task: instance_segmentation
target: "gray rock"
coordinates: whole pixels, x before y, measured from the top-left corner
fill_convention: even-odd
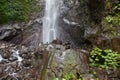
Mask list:
[[[20,29],[20,27],[16,24],[12,25],[12,24],[8,25],[2,25],[0,29],[0,40],[7,40],[11,39],[19,33]]]
[[[17,60],[17,57],[10,56],[12,57],[8,58],[10,59],[8,60],[12,62]]]
[[[22,63],[24,67],[30,67],[32,65],[32,61],[30,60],[24,60]]]

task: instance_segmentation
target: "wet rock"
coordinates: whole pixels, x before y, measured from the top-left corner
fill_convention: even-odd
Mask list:
[[[55,45],[56,50],[66,50],[64,49],[66,48],[61,45]]]
[[[0,67],[0,78],[4,76],[5,76],[5,75],[4,71],[2,67]]]
[[[71,43],[68,41],[64,43],[65,48],[66,50],[71,48]]]
[[[13,25],[12,24],[10,25],[2,25],[2,27],[0,29],[0,40],[7,40],[7,41],[11,39],[19,33],[20,29],[20,28],[17,24]]]
[[[28,52],[28,48],[24,46],[22,46],[21,53],[23,53],[23,54]]]
[[[9,50],[7,50],[3,48],[3,50],[0,50],[1,51],[0,55],[1,55],[7,52],[9,55],[10,56],[8,60],[7,61],[9,62],[3,62],[3,64],[0,64],[0,65],[3,68],[0,67],[0,70],[1,68],[3,72],[2,74],[0,71],[1,76],[4,73],[7,73],[1,79],[9,80],[10,79],[31,80],[36,80],[36,78],[40,79],[44,77],[43,76],[46,78],[45,76],[48,76],[48,80],[53,80],[53,78],[58,77],[58,78],[62,78],[63,74],[71,72],[75,74],[76,73],[81,71],[82,73],[82,68],[85,67],[84,69],[87,69],[85,65],[86,64],[87,64],[87,61],[85,62],[88,52],[84,50],[80,50],[80,51],[75,49],[75,50],[71,48],[71,43],[67,42],[66,41],[65,45],[61,44],[62,43],[55,44],[53,43],[44,45],[42,44],[36,49],[30,52],[28,47],[16,46],[17,45],[7,48]],[[5,60],[4,58],[3,61]],[[83,65],[85,66],[80,66]],[[68,47],[69,45],[69,49]],[[67,50],[66,48],[67,46]],[[84,62],[85,64],[83,64]]]
[[[6,76],[8,77],[1,79],[4,80],[16,80],[16,76],[15,78],[11,76]]]
[[[113,49],[111,50],[116,51],[120,52],[120,38],[119,37],[117,38],[113,38],[109,39],[111,38],[106,39],[100,38],[98,36],[97,42],[96,40],[97,46],[98,46],[103,49],[106,48]]]
[[[9,59],[10,55],[11,54],[7,52],[5,53],[1,56],[5,59]]]
[[[46,49],[51,52],[54,50],[54,46],[50,44],[49,44]]]
[[[11,44],[8,44],[6,45],[10,47],[0,49],[0,57],[1,55],[0,59],[1,63],[0,61],[0,80],[20,80],[18,79],[23,80],[23,79],[26,80],[34,80],[37,78],[35,77],[41,76],[37,74],[41,72],[38,72],[42,70],[42,67],[40,67],[45,65],[46,64],[47,66],[46,59],[49,57],[45,58],[47,56],[45,55],[46,53],[43,48],[43,50],[40,49],[44,46],[41,46],[41,48],[35,51],[29,51],[28,48],[20,46],[12,45],[11,47]],[[44,56],[43,54],[44,52]],[[4,55],[4,59],[3,57]],[[44,58],[44,62],[43,60]]]
[[[12,62],[17,60],[17,58],[12,56],[9,58],[9,62],[10,60]]]
[[[5,64],[5,63],[2,59],[0,63],[1,64]]]
[[[29,59],[30,58],[26,55],[28,54],[21,54],[20,56],[25,59]]]
[[[111,47],[112,49],[120,52],[120,37],[116,38],[112,38],[111,40],[111,44],[112,42]]]
[[[6,79],[7,75],[4,71],[4,68],[2,67],[0,67],[0,80],[6,80],[5,77]]]
[[[63,42],[61,40],[55,39],[57,40],[54,40],[50,43],[54,44],[58,44],[62,45]]]
[[[116,51],[120,52],[120,37],[119,36],[117,37],[111,37],[107,36],[111,34],[106,33],[108,34],[102,34],[104,33],[99,34],[95,33],[93,34],[90,35],[90,34],[85,37],[85,40],[86,38],[87,42],[90,42],[90,45],[94,45],[100,47],[102,49],[113,49],[111,50]]]
[[[30,60],[24,60],[22,63],[24,67],[30,67],[32,63],[32,61]]]
[[[7,47],[6,46],[4,43],[3,45],[1,41],[0,44],[0,49]]]
[[[39,50],[34,53],[37,60],[38,59],[43,59],[44,57],[44,53],[43,55],[44,51],[43,50]]]
[[[65,49],[66,45],[72,45],[68,42],[67,44],[67,41],[65,46],[61,45],[55,45],[56,47],[54,48],[56,48],[54,52],[53,51],[53,56],[51,57],[53,57],[52,61],[49,62],[51,62],[50,69],[48,69],[48,77],[52,76],[54,75],[49,75],[49,73],[53,73],[55,76],[59,78],[62,77],[63,74],[66,73],[72,72],[74,74],[78,72],[78,73],[81,72],[81,73],[89,71],[88,70],[88,52],[85,50],[75,50],[71,48]]]
[[[58,36],[57,34],[58,39],[64,41],[64,42],[68,40],[72,42],[70,43],[76,46],[80,46],[82,43],[82,37],[83,37],[85,33],[85,30],[89,25],[90,27],[89,20],[88,16],[90,16],[89,13],[89,8],[88,6],[89,0],[83,1],[78,0],[72,1],[74,0],[67,1],[69,0],[64,0],[63,2],[63,6],[61,6],[65,8],[61,9],[61,14],[59,19],[57,20],[59,21],[58,26],[61,26],[59,27],[58,28]]]
[[[31,49],[32,50],[38,46],[41,41],[41,38],[42,34],[41,36],[42,30],[42,25],[40,23],[36,22],[35,23],[33,19],[31,23],[30,21],[30,25],[26,25],[26,28],[25,29],[23,28],[22,32],[20,32],[22,33],[12,39],[10,42],[17,44],[21,44],[27,46],[28,48],[28,45]]]
[[[119,68],[115,70],[115,73],[118,79],[120,79],[120,68]]]
[[[91,16],[90,16],[92,21],[96,23],[101,23],[103,17],[105,16],[103,15],[105,10],[105,5],[106,1],[95,0],[91,0],[89,1],[90,3],[89,2],[90,12]],[[100,5],[99,6],[99,4],[100,4]]]
[[[20,55],[22,58],[27,59],[31,59],[32,58],[32,54],[28,53],[24,53]]]

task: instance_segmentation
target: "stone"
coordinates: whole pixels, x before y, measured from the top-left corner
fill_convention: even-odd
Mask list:
[[[20,55],[22,58],[27,59],[31,59],[32,55],[33,54],[26,53],[24,53]]]
[[[39,50],[34,53],[34,54],[37,60],[38,59],[43,59],[44,57],[44,51],[43,50]]]
[[[22,46],[21,53],[27,53],[28,52],[28,48],[24,46]]]
[[[10,55],[8,52],[5,53],[1,56],[5,59],[9,59]]]
[[[4,40],[7,41],[11,39],[19,33],[20,29],[20,28],[17,27],[16,24],[14,25],[2,25],[0,28],[0,40]]]
[[[76,46],[80,46],[82,43],[83,42],[82,37],[84,37],[85,31],[85,29],[89,26],[90,26],[88,17],[91,16],[87,14],[89,14],[89,9],[87,4],[89,3],[89,0],[84,1],[76,0],[75,1],[71,0],[67,1],[69,0],[64,0],[63,2],[63,6],[61,6],[65,8],[63,9],[61,9],[61,14],[59,19],[58,20],[59,23],[58,24],[59,28],[58,26],[58,39],[65,42],[69,40],[70,42],[71,40],[71,44]]]
[[[26,60],[22,61],[23,66],[26,67],[30,67],[32,65],[32,61],[30,60]]]
[[[61,40],[55,39],[57,40],[53,40],[51,43],[53,44],[57,44],[62,45],[63,42]]]
[[[71,43],[68,41],[67,40],[64,44],[66,50],[71,48]]]
[[[12,62],[17,60],[17,58],[12,56],[9,58],[9,62],[10,60]]]

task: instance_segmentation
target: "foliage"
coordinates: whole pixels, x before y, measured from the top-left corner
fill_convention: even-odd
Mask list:
[[[93,67],[99,67],[103,68],[108,69],[109,67],[116,68],[120,67],[120,54],[109,49],[103,50],[99,48],[94,48],[90,53],[90,59],[89,57],[90,61],[90,66]]]
[[[35,7],[33,5],[35,1],[36,3],[36,0],[0,0],[0,23],[4,23],[14,21],[27,21],[30,17],[31,13]]]
[[[110,7],[109,15],[105,16],[107,17],[105,18],[108,23],[120,26],[120,1],[118,1],[118,2],[111,5],[110,4],[109,2],[106,3],[109,3],[109,9]],[[107,5],[107,7],[108,7],[108,6]]]
[[[107,22],[111,24],[113,24],[117,25],[115,24],[120,25],[120,14],[116,14],[116,16],[112,16],[108,15],[106,18]]]
[[[68,73],[64,74],[64,79],[67,80],[74,79],[75,77],[76,76],[72,73]]]

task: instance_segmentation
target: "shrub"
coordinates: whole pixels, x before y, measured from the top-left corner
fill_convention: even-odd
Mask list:
[[[103,68],[108,69],[109,67],[116,68],[120,67],[120,54],[117,52],[115,52],[109,49],[103,50],[99,48],[94,48],[90,53],[90,59],[89,57],[90,62],[90,66],[93,67],[99,67]]]
[[[72,73],[67,73],[63,75],[65,80],[68,80],[76,78],[74,77],[76,76]]]
[[[34,9],[32,8],[35,8],[33,5],[34,2],[35,4],[36,0],[0,0],[0,24],[9,22],[13,21],[11,22],[18,21],[25,21],[29,20],[31,13]]]

